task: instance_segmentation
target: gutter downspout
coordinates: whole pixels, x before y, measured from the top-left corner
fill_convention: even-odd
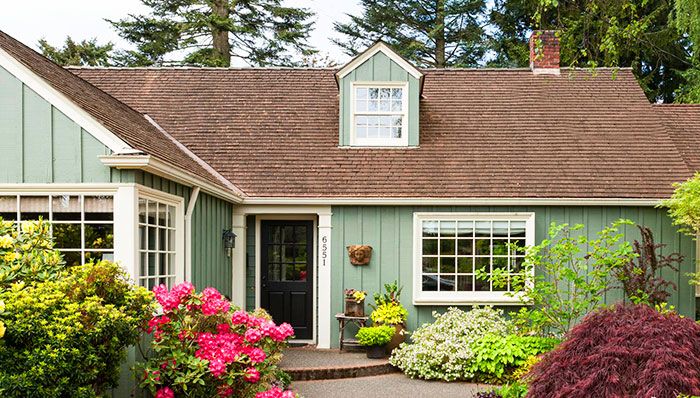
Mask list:
[[[186,281],[191,281],[192,275],[192,254],[191,256],[192,248],[192,214],[199,196],[200,188],[199,186],[195,186],[191,193],[185,215],[185,269],[186,267],[185,278]]]

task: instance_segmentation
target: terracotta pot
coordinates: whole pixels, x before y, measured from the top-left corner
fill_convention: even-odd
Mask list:
[[[391,340],[386,346],[386,352],[389,354],[402,343],[405,341],[406,337],[403,332],[406,328],[405,324],[398,324],[394,325],[395,329],[395,333]]]
[[[385,357],[386,355],[386,350],[385,346],[370,346],[366,347],[366,354],[368,358],[373,359],[380,359]]]
[[[345,315],[355,317],[365,317],[364,306],[364,301],[358,303],[353,299],[349,299],[345,298]]]

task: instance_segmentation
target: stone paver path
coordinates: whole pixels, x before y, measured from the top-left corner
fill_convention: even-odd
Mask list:
[[[477,384],[458,382],[447,383],[443,382],[418,380],[408,378],[400,373],[385,375],[332,380],[300,381],[292,383],[291,388],[306,398],[385,398],[389,397],[434,398],[472,398],[477,392],[490,390],[491,386],[483,384]]]

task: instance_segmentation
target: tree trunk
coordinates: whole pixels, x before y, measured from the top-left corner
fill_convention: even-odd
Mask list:
[[[436,17],[435,24],[436,22],[435,50],[436,68],[443,68],[446,66],[445,53],[445,49],[446,45],[445,40],[445,0],[436,0]]]
[[[212,10],[214,18],[211,28],[213,43],[213,57],[217,60],[218,66],[229,67],[231,62],[229,35],[229,31],[224,26],[224,21],[228,21],[229,17],[229,10],[227,0],[214,0],[212,3]]]

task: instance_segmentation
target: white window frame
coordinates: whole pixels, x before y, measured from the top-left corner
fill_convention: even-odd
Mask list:
[[[139,221],[138,217],[139,213],[138,202],[139,199],[145,199],[175,207],[176,218],[175,227],[175,231],[176,235],[175,240],[175,284],[182,283],[185,279],[186,274],[185,259],[185,223],[184,198],[142,186],[137,186],[136,212],[133,226],[136,254],[136,262],[133,273],[133,279],[137,285],[141,285],[142,275],[140,275],[141,265],[141,250],[139,238]]]
[[[532,246],[535,242],[535,213],[529,212],[445,212],[418,212],[414,214],[413,233],[413,245],[414,249],[413,262],[413,305],[474,305],[481,304],[506,305],[521,304],[519,297],[511,297],[504,292],[483,291],[461,292],[434,292],[422,291],[422,222],[426,220],[432,221],[455,220],[476,221],[480,220],[497,221],[526,221],[525,246]]]
[[[409,125],[408,119],[409,99],[409,91],[408,82],[370,81],[351,82],[350,105],[350,142],[351,146],[373,147],[408,147]],[[356,118],[358,115],[356,108],[356,88],[402,88],[402,110],[399,112],[395,111],[359,112],[359,116],[382,116],[389,115],[402,116],[401,134],[401,138],[358,138],[356,135]]]

